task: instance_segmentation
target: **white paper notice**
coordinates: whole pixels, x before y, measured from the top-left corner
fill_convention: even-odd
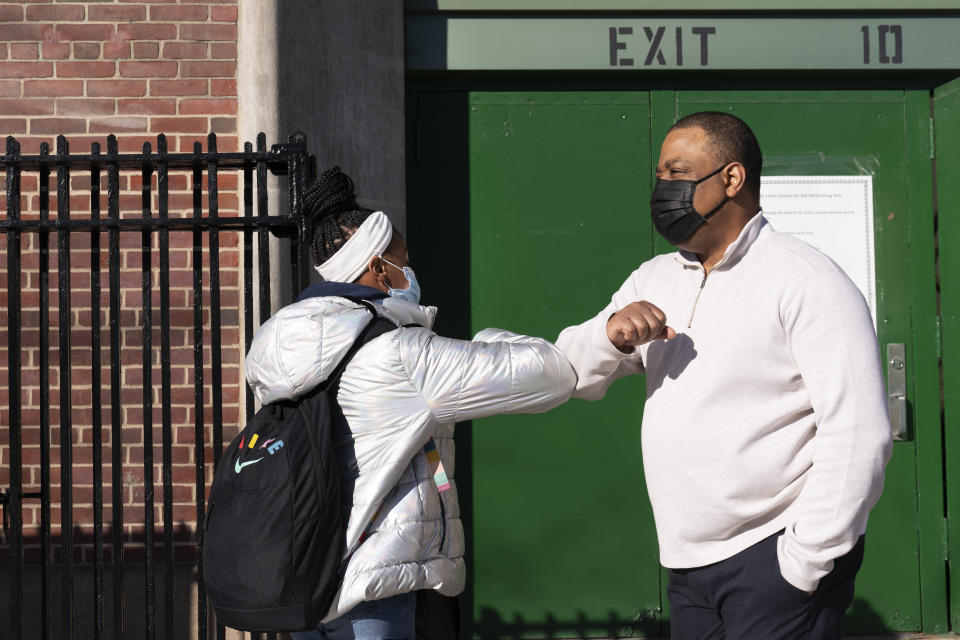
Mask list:
[[[761,207],[765,216],[776,230],[794,235],[823,252],[839,264],[864,295],[876,326],[876,313],[872,176],[779,176],[761,178]]]

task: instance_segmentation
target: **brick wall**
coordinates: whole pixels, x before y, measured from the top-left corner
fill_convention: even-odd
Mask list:
[[[43,141],[56,153],[55,135],[64,134],[73,153],[88,154],[94,141],[106,152],[106,135],[117,134],[120,152],[139,152],[147,141],[156,149],[156,135],[166,133],[170,152],[189,151],[210,132],[217,133],[219,151],[237,151],[237,0],[84,2],[27,0],[0,3],[0,133],[18,138],[22,154],[37,154]],[[101,318],[103,353],[100,389],[93,389],[90,236],[86,232],[71,235],[71,344],[74,534],[79,560],[90,559],[93,516],[93,397],[103,399],[104,521],[108,536],[111,524],[110,370],[106,234],[101,238]],[[174,526],[186,557],[195,525],[195,463],[193,377],[192,233],[171,232],[171,315]],[[29,233],[23,236],[23,316],[8,318],[6,237],[0,233],[0,488],[10,486],[7,324],[19,321],[23,334],[23,490],[39,491],[42,470],[40,466],[40,235]],[[124,533],[132,549],[142,542],[144,515],[142,314],[140,233],[122,233],[121,238],[121,335]],[[205,415],[208,483],[210,476],[212,406],[222,405],[228,441],[239,418],[241,348],[238,234],[222,233],[220,238],[223,362],[223,396],[211,397],[209,275],[204,269]],[[60,538],[60,447],[57,264],[57,235],[50,234],[50,424],[53,540]],[[158,539],[163,525],[162,509],[160,379],[160,308],[158,239],[154,236],[152,262],[152,342],[154,474]],[[170,172],[170,216],[192,215],[190,174]],[[141,178],[137,172],[121,172],[121,216],[140,216]],[[40,518],[39,500],[27,500],[24,509],[24,534],[30,557],[36,558]],[[236,215],[239,206],[237,174],[223,173],[219,180],[221,216]],[[72,177],[71,216],[90,216],[89,176],[76,174]],[[24,218],[40,215],[39,176],[24,173],[22,206]],[[56,216],[56,177],[53,173],[50,198],[51,215]],[[106,212],[106,177],[100,206]]]

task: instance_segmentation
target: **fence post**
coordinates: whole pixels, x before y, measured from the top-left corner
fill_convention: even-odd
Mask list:
[[[306,148],[306,137],[301,131],[290,136],[286,145],[290,216],[296,226],[297,236],[291,242],[293,273],[292,297],[296,298],[302,289],[308,285],[310,280],[310,240],[312,229],[309,221],[304,218],[302,196],[308,171],[307,167],[309,160]]]
[[[63,568],[63,591],[62,595],[63,637],[74,638],[74,608],[73,507],[73,470],[72,385],[71,342],[70,231],[67,225],[70,215],[70,184],[69,149],[66,139],[62,135],[57,137],[57,220],[58,260],[58,343],[60,392],[59,405],[60,431],[61,529],[61,564]]]
[[[21,339],[19,316],[21,311],[20,268],[21,250],[19,229],[12,228],[7,231],[8,320],[8,360],[10,393],[9,403],[10,488],[8,493],[10,514],[10,555],[14,583],[11,594],[11,635],[16,638],[20,637],[22,628],[23,602],[22,585],[23,567],[21,493],[22,489],[21,446],[21,365],[20,361]],[[21,147],[12,137],[8,137],[6,147],[7,163],[7,215],[10,220],[20,219],[20,168],[18,162]]]

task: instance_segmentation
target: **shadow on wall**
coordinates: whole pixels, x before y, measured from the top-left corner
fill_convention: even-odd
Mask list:
[[[164,567],[157,567],[155,574],[155,587],[152,600],[155,616],[152,626],[155,638],[197,638],[196,570],[192,565],[176,564],[172,575],[175,615],[171,628],[164,614],[166,572]],[[124,638],[147,638],[146,605],[146,572],[142,562],[128,564],[124,570]],[[94,568],[90,565],[81,565],[74,568],[74,607],[73,616],[74,638],[95,638],[94,604]],[[31,566],[25,568],[23,576],[23,605],[22,638],[42,638],[41,621],[43,617],[41,605],[41,573],[39,567]],[[70,637],[64,632],[63,573],[58,565],[50,573],[49,614],[47,621],[53,638]],[[115,576],[111,567],[105,567],[102,578],[105,584],[102,624],[106,638],[120,638],[120,634],[115,632],[112,582]],[[13,581],[9,567],[1,567],[0,572],[0,602],[10,603]],[[3,629],[12,629],[9,605],[1,607],[0,623]],[[207,610],[207,628],[212,631],[214,624],[212,612]]]
[[[559,638],[667,638],[669,631],[669,620],[664,618],[663,626],[655,613],[640,613],[634,620],[625,621],[611,611],[607,619],[601,620],[587,618],[582,612],[573,619],[559,619],[548,613],[543,621],[528,621],[518,615],[508,620],[492,609],[485,608],[476,622],[472,633],[462,636],[490,640],[527,637],[548,639]],[[850,630],[844,637],[855,638],[866,638],[895,637],[898,633],[889,628],[883,617],[865,600],[856,598],[847,613],[844,628]]]
[[[199,624],[197,594],[198,586],[195,559],[196,542],[193,528],[181,523],[173,528],[174,562],[171,567],[165,559],[162,524],[156,527],[152,568],[147,567],[143,532],[123,534],[123,565],[119,572],[115,571],[111,555],[112,531],[108,524],[104,529],[104,561],[100,577],[102,588],[102,627],[105,638],[120,638],[116,605],[116,594],[122,594],[122,635],[127,638],[147,638],[148,616],[152,615],[153,636],[160,638],[196,638]],[[40,560],[40,539],[35,536],[24,536],[25,560],[19,583],[19,594],[23,604],[21,638],[70,637],[65,631],[65,567],[61,560],[60,535],[52,535],[50,541],[50,558],[49,573],[45,581]],[[97,597],[95,565],[93,561],[93,533],[75,527],[73,535],[73,578],[71,587],[73,606],[70,612],[75,638],[95,638]],[[15,629],[10,605],[18,587],[10,562],[9,547],[0,544],[0,613],[0,630]],[[212,630],[214,623],[210,609],[205,614],[207,630]],[[43,636],[44,618],[49,629],[50,636]],[[152,597],[148,598],[148,576],[152,576],[149,587]],[[46,598],[42,597],[46,581]]]
[[[633,620],[625,621],[614,612],[610,612],[608,618],[603,620],[589,619],[581,612],[573,619],[558,619],[548,612],[543,622],[528,622],[523,617],[518,615],[509,620],[503,619],[498,612],[488,608],[483,608],[479,619],[475,621],[473,637],[482,640],[498,640],[504,638],[520,638],[525,637],[551,639],[556,638],[659,638],[661,633],[661,625],[656,613],[640,612]]]
[[[894,636],[898,633],[891,629],[883,617],[865,600],[861,598],[855,598],[844,619],[844,631],[850,633],[849,637],[887,635]],[[849,631],[854,628],[857,632]]]
[[[338,164],[356,182],[359,204],[370,208],[382,210],[402,229],[405,216],[405,206],[404,3],[393,0],[323,0],[284,0],[277,3],[278,35],[278,125],[281,138],[300,130],[306,134],[310,150],[316,157],[318,172]]]

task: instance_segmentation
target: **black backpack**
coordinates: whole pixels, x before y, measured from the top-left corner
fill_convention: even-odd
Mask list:
[[[397,326],[374,315],[328,380],[295,401],[280,401],[263,406],[225,450],[216,467],[202,533],[203,580],[218,621],[227,626],[248,631],[293,631],[313,629],[326,614],[343,577],[346,530],[340,490],[340,467],[335,456],[331,427],[340,378],[348,362],[365,343]],[[372,305],[358,299],[373,312]]]

